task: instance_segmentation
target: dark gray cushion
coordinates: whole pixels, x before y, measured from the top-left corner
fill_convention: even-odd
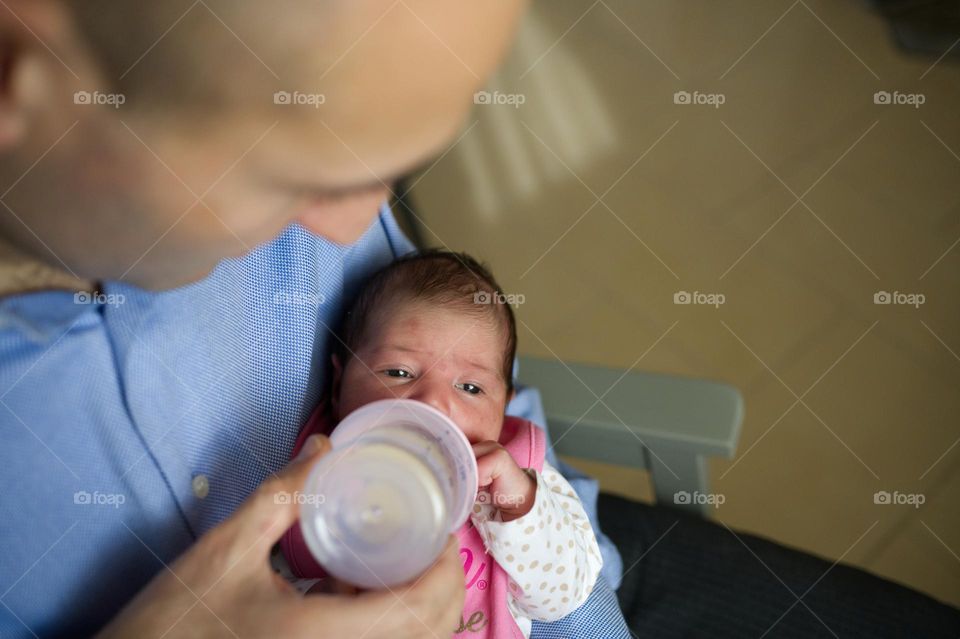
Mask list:
[[[960,637],[960,611],[917,592],[841,563],[831,568],[832,562],[738,531],[736,536],[721,525],[662,506],[650,506],[602,493],[599,500],[599,516],[602,528],[621,551],[625,574],[617,596],[632,632],[643,639],[685,637],[785,637],[803,639],[818,637]]]

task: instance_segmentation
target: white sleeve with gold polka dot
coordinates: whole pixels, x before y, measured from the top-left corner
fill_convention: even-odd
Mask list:
[[[594,533],[581,504],[573,489],[558,471],[545,462],[542,473],[527,470],[537,481],[534,505],[526,515],[508,522],[499,521],[499,515],[488,499],[474,507],[472,519],[490,554],[509,575],[509,608],[527,636],[530,628],[529,620],[554,621],[570,613],[586,600],[592,590],[602,565],[602,560]]]

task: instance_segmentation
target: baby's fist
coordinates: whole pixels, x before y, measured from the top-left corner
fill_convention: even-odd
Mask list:
[[[525,470],[520,468],[508,451],[495,441],[489,440],[474,444],[473,449],[477,459],[479,487],[487,489],[491,496],[492,504],[500,511],[503,521],[510,521],[521,517],[529,512],[533,505],[537,486],[535,478]]]

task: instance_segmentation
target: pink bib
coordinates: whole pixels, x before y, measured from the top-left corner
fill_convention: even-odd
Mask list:
[[[456,629],[455,636],[477,638],[522,638],[523,634],[509,610],[507,605],[509,577],[486,550],[482,538],[469,519],[457,532],[465,575],[466,596],[460,626]],[[506,416],[499,441],[521,468],[532,468],[541,473],[545,454],[545,435],[541,429],[529,422],[518,418]]]
[[[509,610],[507,604],[509,577],[486,550],[479,533],[469,519],[457,532],[465,576],[466,596],[460,623],[453,636],[481,639],[522,638],[523,634]],[[521,468],[532,468],[541,473],[545,454],[545,433],[531,422],[506,415],[499,441]],[[326,576],[322,568],[314,559],[304,541],[299,524],[294,524],[281,539],[281,548],[293,573],[300,578],[320,578]],[[290,458],[296,456],[308,436],[315,433],[328,434],[333,430],[324,406],[320,405],[309,419],[297,439]]]

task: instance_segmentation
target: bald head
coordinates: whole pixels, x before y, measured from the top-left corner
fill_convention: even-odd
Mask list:
[[[463,122],[473,93],[493,69],[508,44],[523,3],[517,0],[454,4],[443,0],[355,0],[255,2],[167,0],[163,2],[8,0],[24,24],[9,15],[0,18],[5,40],[17,44],[2,50],[11,71],[4,98],[16,107],[0,114],[0,179],[5,190],[75,121],[75,127],[4,199],[31,217],[28,223],[43,243],[9,220],[0,220],[0,234],[45,259],[58,261],[84,277],[125,279],[157,288],[198,279],[223,257],[240,254],[271,237],[293,219],[334,240],[348,243],[364,229],[388,190],[390,178],[438,155]],[[75,92],[122,96],[122,100],[75,103]],[[25,27],[44,35],[53,55]],[[57,194],[48,189],[53,179],[59,180]]]

